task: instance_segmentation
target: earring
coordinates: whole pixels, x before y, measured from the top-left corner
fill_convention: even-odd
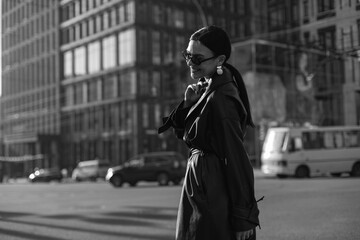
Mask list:
[[[217,65],[217,70],[216,71],[218,75],[222,75],[223,74],[223,70],[221,65],[219,65],[218,67]]]

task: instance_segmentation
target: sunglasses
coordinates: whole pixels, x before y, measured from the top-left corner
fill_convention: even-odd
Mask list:
[[[182,50],[182,54],[184,58],[184,59],[188,62],[190,59],[193,64],[198,66],[199,65],[203,62],[208,61],[208,60],[216,58],[218,56],[209,57],[211,58],[201,59],[203,58],[199,55],[193,55],[188,52],[189,51],[184,50],[183,52]]]

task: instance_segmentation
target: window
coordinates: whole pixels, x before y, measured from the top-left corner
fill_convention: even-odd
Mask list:
[[[173,50],[174,47],[173,46],[172,35],[170,35],[166,33],[164,33],[164,42],[163,40],[164,48],[164,63],[167,64],[172,63],[174,59]]]
[[[100,15],[96,16],[96,31],[94,32],[100,32],[102,29],[102,16],[99,14]]]
[[[321,12],[325,12],[330,10],[334,10],[334,0],[319,0],[317,1],[318,3],[318,10],[319,14]]]
[[[154,107],[154,122],[155,126],[160,126],[161,124],[162,115],[161,114],[161,105],[159,104],[155,104]]]
[[[74,5],[75,3],[75,17],[80,15],[81,8],[80,3],[80,1],[78,0],[79,1],[75,1]]]
[[[318,0],[318,14],[317,19],[321,19],[329,17],[332,17],[336,15],[335,9],[334,6],[334,0]]]
[[[74,40],[80,40],[81,38],[82,31],[81,30],[81,24],[79,23],[80,24],[76,24],[74,27],[74,32],[75,30],[74,36]]]
[[[97,41],[97,42],[90,43],[88,46],[88,72],[91,73],[98,72],[100,69],[100,42]]]
[[[102,81],[103,83],[103,88],[102,86],[103,92],[103,99],[109,99],[113,98],[115,94],[114,93],[114,87],[116,79],[113,78],[115,77],[107,77]]]
[[[154,24],[161,24],[163,22],[162,19],[162,12],[160,6],[155,4],[156,5],[153,5],[152,9],[153,13],[152,15]]]
[[[82,32],[82,37],[86,37],[88,34],[88,27],[87,23],[89,23],[87,21],[83,21],[82,24],[82,28],[81,26]]]
[[[109,28],[110,24],[109,22],[110,14],[108,12],[104,12],[102,17],[103,19],[103,29],[105,29]]]
[[[72,51],[69,51],[65,52],[63,56],[64,62],[64,76],[65,78],[70,77],[73,75],[73,71],[72,68],[73,66]]]
[[[137,50],[138,48],[138,57],[139,55],[138,61],[145,63],[147,63],[149,58],[149,51],[148,42],[149,44],[148,38],[148,34],[146,30],[139,29],[138,32],[139,40],[139,44]]]
[[[174,27],[174,16],[173,11],[171,7],[166,7],[166,12],[165,10],[166,16],[166,21],[167,25],[172,27],[173,25]]]
[[[271,28],[275,28],[283,26],[285,22],[285,18],[283,9],[279,8],[275,8],[277,9],[271,9],[270,11],[269,18],[270,26]]]
[[[161,58],[160,53],[161,55],[160,48],[160,32],[154,31],[152,33],[152,60],[153,64],[160,64],[161,62]]]
[[[154,71],[152,75],[152,81],[151,92],[152,96],[158,96],[160,95],[160,91],[161,85],[160,86],[161,78],[160,72],[156,71]]]
[[[128,73],[123,73],[118,80],[118,96],[121,97],[128,96],[132,96],[136,94],[136,73],[134,72],[126,72]]]
[[[75,93],[75,104],[82,104],[83,102],[83,87],[82,83],[81,83],[74,85]]]
[[[324,135],[324,144],[325,148],[334,148],[334,136],[333,132],[325,132]]]
[[[81,7],[82,8],[81,12],[84,13],[87,11],[87,3],[90,2],[92,2],[87,0],[82,0]]]
[[[73,86],[67,86],[65,89],[65,106],[72,106],[74,103],[74,98],[73,100],[74,95],[74,91]]]
[[[294,1],[294,0],[291,3],[291,13],[290,15],[293,26],[295,24],[297,26],[299,22],[299,5],[298,0]]]
[[[143,128],[148,128],[149,126],[149,105],[147,103],[143,103],[142,106],[142,124]]]
[[[270,131],[267,136],[265,140],[264,147],[264,151],[267,152],[281,152],[285,150],[287,139],[289,134],[286,132]]]
[[[335,27],[327,27],[329,28],[320,29],[318,32],[320,44],[324,49],[332,49],[332,50],[336,49],[335,42]]]
[[[135,6],[134,1],[128,1],[126,4],[126,21],[129,22],[134,22],[135,18]]]
[[[74,55],[74,72],[76,76],[83,75],[86,73],[85,70],[85,64],[86,56],[85,47],[80,47],[76,49],[75,48]]]
[[[115,8],[114,7],[111,11],[110,16],[111,14],[110,18],[111,20],[110,24],[110,27],[116,26],[117,24],[117,9]]]
[[[149,75],[147,71],[146,71],[140,70],[142,71],[138,71],[139,79],[138,78],[139,90],[139,94],[144,95],[148,95],[149,91],[150,91],[149,84]]]
[[[88,102],[98,101],[97,100],[97,80],[93,79],[92,81],[91,79],[89,83],[88,81]]]
[[[103,68],[105,69],[113,67],[117,66],[116,65],[116,37],[114,36],[110,36],[108,37],[103,39],[102,44],[102,52]]]
[[[324,148],[324,133],[322,132],[305,132],[302,134],[304,150],[305,149],[320,149]]]
[[[120,4],[118,8],[119,24],[123,24],[125,21],[125,6],[122,4]]]
[[[309,0],[304,0],[303,3],[303,15],[304,19],[308,19],[309,17]]]
[[[89,35],[91,35],[95,33],[96,32],[95,27],[95,22],[93,18],[90,18],[88,21],[88,31]]]
[[[118,42],[119,46],[119,65],[122,66],[128,64],[130,64],[134,62],[136,58],[135,44],[136,42],[135,37],[135,33],[134,29],[130,29],[119,33],[119,38]]]

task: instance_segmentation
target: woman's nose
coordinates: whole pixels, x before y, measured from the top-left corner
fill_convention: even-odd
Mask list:
[[[187,66],[189,66],[189,67],[194,65],[194,64],[191,59],[187,59],[189,60],[186,60]]]

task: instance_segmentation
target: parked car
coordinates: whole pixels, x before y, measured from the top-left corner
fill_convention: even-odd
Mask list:
[[[122,165],[116,166],[108,169],[106,177],[106,180],[115,187],[120,187],[126,182],[133,186],[135,186],[140,181],[157,181],[160,186],[168,185],[170,181],[177,185],[179,184],[184,176],[186,169],[186,159],[181,154],[174,152],[152,152],[150,153],[141,154],[132,158]]]
[[[56,181],[61,182],[61,181],[63,177],[61,172],[59,169],[53,168],[55,169],[37,169],[32,173],[30,174],[28,178],[30,182],[45,182]]]
[[[100,160],[96,159],[94,160],[82,161],[78,163],[77,167],[73,170],[72,175],[72,179],[76,181],[81,181],[88,180],[95,181],[99,178],[105,179],[105,178],[107,171],[110,166],[109,162],[105,160]]]

